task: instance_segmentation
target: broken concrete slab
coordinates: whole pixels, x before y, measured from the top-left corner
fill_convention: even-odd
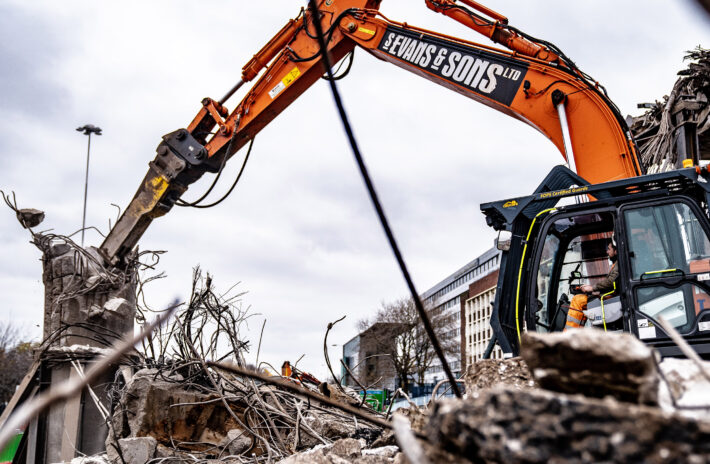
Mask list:
[[[222,447],[227,447],[230,455],[240,455],[251,449],[254,444],[254,439],[246,431],[239,429],[232,429],[227,432],[227,436],[220,445]]]
[[[96,456],[87,456],[77,457],[71,460],[69,464],[110,464],[110,461],[103,455]]]
[[[396,446],[396,440],[394,434],[391,430],[383,430],[379,435],[376,440],[371,443],[371,448],[379,448],[392,446]]]
[[[410,424],[410,428],[414,431],[419,433],[423,432],[425,428],[428,421],[428,417],[431,409],[425,409],[414,406],[411,406],[407,408],[401,408],[396,411],[399,414],[403,415],[408,420]]]
[[[117,435],[122,438],[133,437],[152,437],[164,444],[173,444],[181,449],[199,451],[218,446],[228,437],[228,431],[240,428],[232,416],[214,396],[186,390],[180,379],[164,377],[157,370],[145,369],[135,374],[122,393],[120,401],[112,418],[112,422]],[[232,409],[236,411],[244,410],[245,405],[235,403]],[[111,446],[112,437],[108,437],[106,447]]]
[[[131,438],[118,439],[118,446],[120,449],[120,456],[118,450],[112,446],[107,448],[107,456],[111,464],[144,464],[154,457],[157,445],[157,441],[151,437],[135,437]]]
[[[382,457],[386,458],[390,458],[394,459],[400,451],[399,447],[394,445],[388,445],[390,446],[375,447],[368,449],[363,449],[361,453],[363,457],[370,456]]]
[[[657,408],[620,402],[610,397],[599,399],[540,390],[516,390],[509,387],[500,387],[480,394],[478,398],[469,401],[445,400],[436,404],[427,427],[427,434],[431,443],[472,462],[529,463],[568,462],[588,463],[597,462],[710,462],[710,423],[663,412]]]
[[[331,448],[330,453],[347,459],[353,459],[361,455],[362,448],[362,444],[357,440],[351,438],[347,438],[336,441]]]
[[[24,229],[36,227],[45,219],[45,213],[40,210],[32,208],[24,208],[16,211],[16,217]]]
[[[690,418],[710,420],[710,381],[701,371],[699,366],[693,360],[673,358],[666,358],[659,365],[663,380],[659,385],[659,404],[662,409],[672,412],[676,412]],[[710,373],[710,362],[705,361],[700,364],[706,372]]]
[[[392,464],[397,463],[404,464],[399,448],[395,446],[391,446],[369,449],[363,449],[364,442],[349,438],[336,441],[332,444],[326,445],[319,445],[313,448],[291,456],[278,462],[278,464]]]
[[[506,359],[487,359],[479,360],[468,367],[464,376],[465,390],[465,396],[468,397],[482,390],[488,389],[494,386],[503,385],[507,385],[519,389],[535,388],[537,385],[525,361],[519,357]]]
[[[45,288],[45,304],[44,339],[51,338],[52,345],[65,346],[80,344],[89,344],[95,346],[108,346],[125,335],[133,332],[134,321],[136,310],[136,292],[137,276],[134,268],[109,270],[103,267],[103,259],[95,247],[82,248],[67,239],[44,237],[38,233],[35,237],[35,243],[43,253],[43,281]],[[88,318],[92,318],[90,328],[86,325]]]
[[[303,416],[303,425],[309,428],[318,435],[330,440],[335,440],[347,438],[366,438],[366,442],[373,442],[381,433],[381,429],[370,426],[359,421],[356,426],[354,421],[346,421],[332,415],[316,410],[309,410],[307,415]],[[299,450],[313,447],[323,443],[319,439],[315,437],[307,430],[302,429],[299,434],[299,441],[297,447]],[[288,434],[287,440],[292,443],[295,441],[295,429]]]
[[[623,401],[641,404],[657,404],[658,384],[658,374],[653,350],[636,338],[629,334],[609,333],[593,329],[583,329],[547,334],[528,332],[523,335],[521,347],[521,355],[531,370],[535,379],[542,388],[567,393],[577,393],[599,398],[609,395]]]

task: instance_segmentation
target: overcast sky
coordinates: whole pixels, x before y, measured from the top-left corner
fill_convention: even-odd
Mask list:
[[[220,98],[239,78],[241,68],[306,1],[127,1],[117,2],[0,0],[0,157],[0,189],[16,192],[19,206],[43,209],[48,215],[42,226],[67,235],[81,227],[86,138],[73,129],[88,122],[102,127],[105,135],[93,138],[87,223],[107,232],[109,218],[116,219],[114,203],[126,208],[163,134],[187,125],[198,111],[202,97]],[[148,300],[155,308],[189,296],[192,267],[199,265],[214,275],[218,288],[246,291],[242,304],[256,314],[249,325],[254,344],[263,320],[267,319],[260,357],[276,365],[306,355],[299,367],[324,376],[322,345],[327,322],[348,315],[330,334],[331,356],[337,359],[342,344],[356,334],[355,322],[373,313],[381,301],[403,297],[407,291],[360,179],[325,81],[320,81],[257,136],[250,162],[235,193],[218,207],[206,210],[177,209],[154,222],[139,244],[144,249],[168,249],[159,266],[169,277],[149,285]],[[494,234],[479,211],[479,203],[530,193],[551,167],[563,160],[552,144],[533,128],[359,51],[350,76],[338,82],[357,137],[419,292],[423,292],[493,245]],[[569,1],[487,0],[486,5],[508,16],[512,25],[560,46],[581,68],[603,84],[624,115],[638,113],[635,103],[659,99],[670,91],[685,52],[700,44],[710,46],[710,22],[691,1]],[[39,338],[43,306],[40,256],[9,210],[0,210],[0,320],[19,322],[32,337]],[[483,37],[426,8],[423,0],[384,0],[380,11],[390,18],[486,44]],[[240,165],[238,155],[227,168],[220,193],[228,187]],[[188,191],[186,198],[195,198],[210,180],[203,180]],[[102,237],[89,231],[86,244],[99,245]]]

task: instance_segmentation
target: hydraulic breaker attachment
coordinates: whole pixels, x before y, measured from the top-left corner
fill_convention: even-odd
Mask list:
[[[149,163],[149,169],[132,200],[100,247],[100,251],[108,263],[115,266],[120,265],[123,258],[129,254],[154,218],[159,217],[167,213],[190,185],[201,177],[207,171],[214,172],[218,170],[215,159],[207,157],[207,151],[202,144],[185,129],[180,129],[164,136],[162,142],[158,145],[156,158]]]

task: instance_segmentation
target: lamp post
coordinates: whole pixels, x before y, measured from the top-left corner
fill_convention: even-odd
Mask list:
[[[89,164],[90,154],[91,134],[102,135],[102,129],[96,126],[89,124],[79,127],[76,130],[83,133],[88,136],[88,141],[87,156],[86,167],[85,186],[84,197],[83,214],[81,234],[81,246],[83,247],[84,243],[85,227],[86,210],[88,187]]]

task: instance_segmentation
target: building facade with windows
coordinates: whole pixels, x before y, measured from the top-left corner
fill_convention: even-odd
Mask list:
[[[461,350],[463,366],[469,366],[482,358],[487,348],[492,335],[492,330],[490,326],[490,319],[495,298],[495,293],[499,271],[499,254],[490,266],[481,273],[480,277],[469,285],[467,297],[462,302]],[[497,344],[489,357],[496,359],[502,359],[503,353]]]
[[[423,293],[421,298],[430,315],[431,320],[445,321],[443,332],[439,335],[442,345],[454,346],[454,351],[447,356],[447,360],[455,376],[459,376],[471,364],[482,357],[492,334],[489,324],[491,311],[494,300],[501,254],[497,249],[491,248]],[[399,383],[390,358],[381,354],[389,352],[401,328],[394,324],[377,323],[343,345],[343,362],[361,382],[372,383],[374,388],[396,389]],[[426,372],[424,385],[413,385],[417,381],[412,377],[413,396],[420,394],[430,398],[432,387],[439,381],[445,379],[445,374],[437,358]],[[341,376],[343,385],[357,387],[357,383],[346,369],[342,368]],[[495,359],[503,356],[497,346],[492,355]]]
[[[494,291],[497,280],[497,271],[499,267],[500,253],[497,249],[492,248],[487,251],[438,283],[422,294],[422,300],[434,317],[442,316],[450,319],[453,323],[447,326],[447,331],[440,336],[446,341],[453,339],[457,341],[461,348],[458,353],[447,357],[450,367],[456,376],[463,372],[468,361],[467,355],[470,351],[466,334],[472,334],[472,328],[467,328],[468,318],[466,314],[467,304],[471,298],[483,304],[483,300],[480,294],[470,294],[471,290],[476,291],[482,286],[486,288],[494,273],[496,278],[492,285]],[[427,370],[426,379],[427,383],[434,383],[445,378],[442,365],[436,360],[434,365]],[[483,327],[477,326],[477,330]]]
[[[385,323],[377,322],[343,345],[343,362],[347,368],[341,366],[341,384],[355,388],[361,383],[373,389],[396,389],[398,385],[397,375],[391,357],[385,353],[391,353],[395,348],[396,339],[402,330],[402,324],[394,323]]]

